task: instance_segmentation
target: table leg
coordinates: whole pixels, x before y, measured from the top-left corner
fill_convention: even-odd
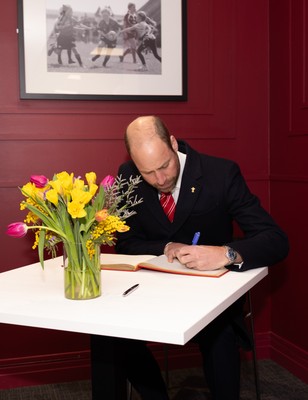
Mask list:
[[[91,367],[92,389],[92,400],[102,400],[106,399],[111,400],[122,400],[127,398],[127,383],[125,374],[122,366],[120,350],[117,344],[117,338],[115,338],[104,336],[91,335]]]

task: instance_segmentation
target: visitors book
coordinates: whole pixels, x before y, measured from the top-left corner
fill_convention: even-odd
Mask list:
[[[137,271],[141,269],[146,269],[169,273],[187,275],[211,277],[219,277],[225,274],[229,270],[225,268],[209,271],[204,271],[188,268],[175,259],[171,264],[165,255],[156,256],[150,255],[134,255],[112,254],[103,253],[101,256],[101,268],[104,270]]]

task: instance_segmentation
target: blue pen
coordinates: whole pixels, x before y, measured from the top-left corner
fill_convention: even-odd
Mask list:
[[[194,235],[192,242],[192,245],[197,245],[198,242],[200,237],[200,232],[196,232]]]

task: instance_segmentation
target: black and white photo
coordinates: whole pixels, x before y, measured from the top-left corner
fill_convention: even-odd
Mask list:
[[[20,95],[22,99],[32,98],[85,99],[181,100],[185,100],[186,94],[186,32],[184,6],[185,0],[136,0],[132,2],[124,0],[111,0],[105,5],[96,0],[71,0],[66,4],[58,0],[47,0],[43,2],[36,0],[18,0],[19,12]]]

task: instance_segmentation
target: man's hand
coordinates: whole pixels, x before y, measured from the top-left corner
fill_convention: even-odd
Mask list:
[[[204,246],[184,245],[175,247],[175,248],[172,254],[174,258],[174,256],[183,264],[187,267],[192,269],[205,270],[213,270],[222,268],[228,264],[228,260],[225,254],[227,250],[221,246]]]
[[[166,256],[169,262],[172,262],[176,257],[177,259],[176,253],[183,247],[187,247],[187,245],[182,243],[170,242],[169,244],[168,242],[164,249],[164,253]]]

